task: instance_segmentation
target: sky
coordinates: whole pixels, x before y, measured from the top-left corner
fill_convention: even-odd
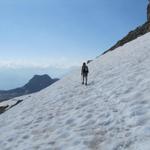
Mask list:
[[[146,14],[147,0],[12,0],[0,0],[0,74],[0,82],[3,81],[3,84],[0,85],[0,89],[5,88],[11,88],[24,83],[34,74],[39,73],[47,73],[52,76],[60,77],[71,68],[81,65],[82,62],[96,57],[109,48],[129,32],[146,21]],[[19,75],[22,82],[18,85],[17,79]],[[13,79],[14,84],[11,83]]]

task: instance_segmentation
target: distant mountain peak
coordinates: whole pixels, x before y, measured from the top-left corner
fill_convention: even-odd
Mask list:
[[[43,75],[34,75],[33,78],[31,78],[27,84],[23,87],[25,89],[30,93],[36,92],[52,84],[58,80],[59,79],[52,79],[49,75],[45,74]]]
[[[43,74],[45,75],[34,75],[32,79],[35,78],[46,78],[53,79],[47,74]]]
[[[30,79],[28,83],[23,86],[19,88],[9,90],[5,91],[0,91],[0,101],[7,100],[15,97],[20,96],[27,94],[31,94],[32,93],[37,92],[49,86],[59,80],[60,79],[52,79],[49,75],[45,74],[43,75],[35,75]]]

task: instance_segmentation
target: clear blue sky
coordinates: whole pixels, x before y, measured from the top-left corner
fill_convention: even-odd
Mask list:
[[[128,32],[146,21],[146,14],[147,0],[1,0],[0,3],[0,67],[18,67],[19,65],[22,67],[41,67],[58,66],[63,68],[64,67],[76,66],[85,60],[93,58],[97,56],[110,47],[121,38],[128,33]]]

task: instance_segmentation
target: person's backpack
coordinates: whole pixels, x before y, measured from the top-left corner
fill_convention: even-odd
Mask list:
[[[89,67],[85,66],[83,68],[83,73],[88,73],[88,68]]]

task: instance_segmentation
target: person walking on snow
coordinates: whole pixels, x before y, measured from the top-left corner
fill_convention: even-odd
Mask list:
[[[86,83],[84,84],[87,85],[88,75],[89,71],[88,67],[84,61],[81,71],[82,80],[82,84]]]

